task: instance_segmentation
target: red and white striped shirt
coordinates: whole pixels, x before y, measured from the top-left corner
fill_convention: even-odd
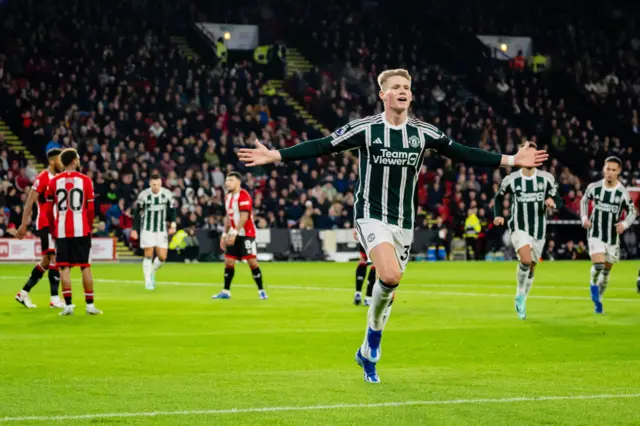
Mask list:
[[[248,237],[256,237],[256,228],[253,220],[252,209],[253,202],[249,194],[246,190],[242,189],[237,194],[229,193],[226,197],[225,204],[231,227],[238,230],[238,235]],[[242,211],[249,213],[249,217],[241,230],[237,228],[240,221],[240,216]]]
[[[36,230],[40,230],[49,226],[49,217],[48,210],[49,206],[47,201],[46,194],[47,188],[50,181],[54,176],[48,169],[41,172],[36,178],[32,186],[32,190],[38,193],[37,204],[38,209],[36,223]]]
[[[47,198],[50,204],[50,217],[51,231],[54,238],[72,238],[88,236],[92,234],[92,226],[95,212],[94,207],[94,191],[93,184],[90,178],[80,172],[64,172],[51,179],[47,191]]]

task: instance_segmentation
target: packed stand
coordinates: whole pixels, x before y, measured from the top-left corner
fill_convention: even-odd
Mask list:
[[[377,73],[386,68],[404,67],[410,70],[414,96],[413,115],[437,126],[454,138],[465,144],[512,154],[524,137],[528,137],[550,151],[555,159],[543,168],[556,176],[566,205],[555,217],[563,219],[578,219],[579,201],[587,184],[600,177],[599,170],[605,157],[614,154],[620,156],[624,163],[623,182],[633,186],[640,176],[640,164],[636,153],[615,136],[604,136],[596,131],[590,119],[581,121],[569,111],[563,98],[548,88],[539,69],[518,68],[506,61],[500,66],[479,71],[485,91],[500,97],[511,107],[506,116],[500,115],[490,106],[473,97],[453,75],[449,75],[434,60],[428,45],[435,42],[412,20],[402,21],[402,28],[396,28],[384,11],[364,11],[345,2],[293,4],[294,13],[287,12],[292,32],[298,34],[299,48],[323,63],[304,75],[294,75],[287,83],[286,88],[306,104],[308,110],[333,128],[366,115],[382,111],[376,80]],[[419,205],[427,226],[448,228],[458,235],[467,235],[465,223],[474,210],[482,223],[481,232],[470,232],[473,237],[490,235],[480,252],[486,251],[486,246],[499,245],[499,234],[491,228],[491,201],[502,178],[499,173],[485,174],[481,171],[456,168],[445,180],[441,179],[450,164],[439,159],[428,158],[419,183]],[[481,22],[488,34],[533,29],[533,34],[543,39],[542,46],[550,45],[557,34],[539,26],[518,26],[518,20],[509,22],[503,29],[496,25],[496,20]],[[455,22],[471,30],[477,22]],[[431,216],[443,218],[444,224],[438,224]],[[519,127],[519,123],[531,123],[525,130]],[[551,19],[551,25],[562,24],[559,20]],[[322,19],[329,14],[339,19]],[[474,13],[467,13],[463,18],[471,18]]]
[[[178,222],[182,227],[221,230],[225,209],[223,205],[223,184],[228,170],[243,169],[236,156],[237,149],[259,138],[271,146],[286,147],[307,139],[306,129],[292,126],[287,118],[289,111],[279,98],[265,96],[260,92],[265,79],[249,62],[215,67],[184,57],[169,41],[170,32],[165,28],[151,24],[131,10],[101,8],[100,2],[88,9],[66,9],[47,24],[47,31],[27,19],[29,7],[3,23],[5,33],[12,33],[14,59],[2,79],[2,95],[10,99],[5,112],[12,116],[42,156],[51,147],[74,147],[80,152],[83,171],[94,180],[101,221],[95,230],[99,234],[115,234],[128,242],[132,219],[131,209],[139,191],[144,188],[152,171],[157,169],[165,178],[165,185],[174,192],[179,213]],[[257,223],[261,227],[286,227],[327,228],[341,226],[351,213],[336,187],[343,193],[354,182],[352,161],[339,166],[318,160],[299,170],[299,178],[284,179],[276,173],[269,179],[247,173],[247,187],[254,193]],[[17,225],[30,177],[24,184],[7,192],[8,221]],[[28,173],[30,169],[17,164],[14,173]],[[11,169],[11,157],[4,164]]]
[[[1,81],[10,102],[6,111],[17,118],[39,147],[74,146],[81,152],[83,167],[95,180],[102,222],[96,231],[102,234],[114,233],[128,242],[135,196],[145,185],[151,170],[159,170],[176,196],[181,226],[220,231],[224,213],[222,184],[227,170],[243,169],[236,157],[237,149],[259,138],[271,147],[286,147],[308,139],[304,127],[286,118],[292,115],[277,97],[263,96],[260,89],[265,80],[248,62],[220,68],[187,59],[169,43],[169,29],[149,23],[131,10],[105,14],[97,3],[91,9],[79,11],[75,20],[60,16],[50,32],[29,24],[28,14],[4,22],[5,31],[15,31],[15,22],[24,19],[30,35],[14,37],[19,55]],[[332,128],[382,109],[376,82],[377,72],[391,65],[408,67],[413,77],[414,115],[432,123],[465,144],[513,154],[526,133],[462,89],[459,82],[422,53],[429,38],[412,36],[411,42],[393,39],[379,21],[353,11],[340,14],[345,23],[312,19],[303,8],[292,16],[290,31],[304,26],[313,46],[346,64],[338,69],[322,67],[284,83],[289,92],[300,95],[312,113]],[[283,169],[257,170],[247,173],[246,186],[253,195],[257,227],[320,229],[351,227],[356,171],[355,157],[350,152],[338,157],[317,159]],[[492,200],[502,178],[499,172],[461,167],[441,158],[428,157],[420,175],[418,198],[420,208],[416,227],[436,229],[439,240],[446,245],[454,235],[477,239],[476,256],[502,245],[502,233],[491,225]],[[557,217],[571,218],[585,182],[556,159],[545,167],[557,177],[567,206]],[[13,195],[9,217],[17,220],[21,203]],[[467,229],[469,218],[481,224],[479,229]],[[65,40],[101,40],[90,47],[86,42],[69,42]],[[536,133],[539,141],[549,138],[542,130]],[[358,33],[350,28],[369,28],[372,32]],[[327,10],[340,11],[335,3]],[[391,48],[404,45],[399,53]]]

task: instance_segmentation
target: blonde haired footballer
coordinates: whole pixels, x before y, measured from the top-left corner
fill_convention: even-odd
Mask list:
[[[376,268],[378,279],[374,287],[371,304],[367,316],[367,327],[363,342],[356,352],[356,361],[363,369],[365,382],[380,383],[376,365],[381,357],[381,344],[382,332],[389,317],[394,296],[410,256],[415,217],[414,198],[419,170],[426,152],[432,150],[450,158],[472,165],[491,167],[508,166],[537,167],[549,157],[545,151],[520,149],[515,156],[507,156],[467,147],[452,140],[434,126],[407,116],[412,101],[411,78],[405,69],[383,71],[378,78],[380,88],[379,95],[385,109],[383,113],[352,121],[326,137],[305,142],[292,147],[279,150],[271,150],[256,140],[255,148],[244,148],[239,151],[239,158],[249,166],[294,161],[356,149],[359,154],[359,174],[354,211],[354,221],[359,240]]]

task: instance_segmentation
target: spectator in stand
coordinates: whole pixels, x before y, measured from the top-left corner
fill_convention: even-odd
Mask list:
[[[106,226],[105,222],[100,222],[97,228],[93,234],[94,237],[109,237],[109,234],[106,228]]]
[[[57,132],[53,134],[51,139],[47,144],[45,149],[45,153],[50,151],[52,149],[62,149],[62,146],[59,141],[59,135]]]
[[[576,255],[575,259],[582,260],[589,260],[590,256],[587,248],[584,241],[580,240],[577,245],[575,249],[576,253]]]
[[[547,243],[546,249],[544,250],[543,255],[543,260],[549,261],[553,261],[557,259],[557,254],[555,248],[555,242],[553,239],[549,239]]]
[[[510,67],[515,70],[518,71],[522,71],[525,69],[526,65],[526,59],[523,54],[523,50],[518,50],[517,55],[513,58],[510,61]]]
[[[558,250],[558,259],[565,260],[575,260],[578,256],[578,252],[576,248],[573,239],[566,242],[565,246]]]

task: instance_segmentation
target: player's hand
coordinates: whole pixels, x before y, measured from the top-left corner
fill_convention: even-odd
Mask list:
[[[227,238],[226,244],[229,246],[233,246],[235,244],[236,236],[235,234],[229,234]]]
[[[495,226],[500,226],[504,225],[505,219],[504,221],[504,217],[501,217],[499,216],[494,218],[494,222],[493,222]]]
[[[519,149],[514,158],[516,166],[526,168],[531,168],[540,166],[547,160],[549,156],[547,152],[543,150],[536,150],[528,149],[529,145],[527,141],[527,144]]]
[[[620,222],[616,224],[616,232],[620,235],[624,233],[626,229],[624,223]]]
[[[168,231],[168,235],[172,235],[176,233],[177,229],[177,226],[174,224],[173,224],[169,227]]]
[[[547,198],[545,202],[545,206],[550,209],[555,209],[556,207],[555,200],[554,202],[553,198]]]
[[[138,240],[138,232],[136,230],[132,230],[130,234],[130,239],[134,240]]]
[[[241,148],[239,151],[239,159],[250,167],[272,163],[281,161],[281,154],[276,150],[270,150],[256,139],[255,144],[255,148]]]
[[[220,249],[223,251],[227,250],[226,249],[227,241],[228,240],[224,237],[220,239]]]
[[[21,225],[18,229],[16,233],[15,238],[19,239],[23,239],[25,236],[27,232],[27,226],[25,225]]]
[[[354,239],[354,240],[358,241],[358,238],[356,230],[354,228],[352,235]]]
[[[584,221],[582,226],[586,229],[590,229],[591,227],[591,221],[587,219],[587,220]]]

